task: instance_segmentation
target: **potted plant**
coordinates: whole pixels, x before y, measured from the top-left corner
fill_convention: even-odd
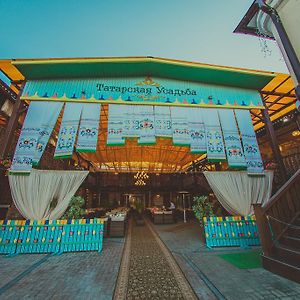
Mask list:
[[[193,199],[193,203],[194,203],[192,207],[194,213],[196,217],[199,221],[200,222],[200,226],[203,227],[203,217],[206,217],[213,216],[213,206],[211,202],[209,200],[207,196],[201,195],[203,196],[195,196]]]
[[[65,219],[79,219],[83,217],[85,213],[85,210],[83,209],[84,203],[85,205],[85,200],[83,197],[79,196],[73,196],[71,199],[71,200],[67,209],[62,218]]]

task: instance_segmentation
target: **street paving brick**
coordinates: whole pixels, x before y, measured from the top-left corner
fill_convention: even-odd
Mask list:
[[[251,269],[239,269],[217,256],[220,253],[228,253],[245,251],[244,249],[236,248],[223,248],[211,250],[206,247],[203,241],[203,235],[199,224],[195,221],[191,221],[185,224],[181,222],[171,225],[155,225],[154,228],[177,260],[184,257],[189,259],[189,263],[204,274],[209,281],[221,294],[226,299],[285,299],[300,300],[300,285],[296,283],[269,272],[263,268]],[[187,278],[194,289],[197,290],[197,282],[194,275],[186,273]]]
[[[124,239],[120,238],[105,239],[102,253],[92,252],[71,253],[54,256],[43,254],[20,255],[12,257],[0,256],[0,299],[44,299],[86,299],[112,299],[116,283],[123,251]],[[210,251],[205,245],[199,224],[193,220],[186,223],[181,222],[169,225],[151,225],[171,252],[195,293],[199,299],[228,299],[232,300],[251,299],[275,299],[296,300],[300,299],[300,285],[269,272],[262,268],[252,269],[239,269],[219,257],[218,254],[245,251],[239,248],[222,248]],[[154,276],[149,276],[149,280],[154,284],[150,293],[157,290],[157,286],[161,286],[163,291],[160,298],[170,298],[171,292],[167,286],[177,286],[165,267],[157,266],[157,262],[166,263],[157,251],[155,244],[151,239],[142,241],[144,237],[142,228],[137,228],[136,235],[132,242],[134,248],[131,260],[131,266],[137,265],[144,266],[146,273]],[[138,287],[130,290],[127,298],[136,299],[147,298],[141,283],[145,278],[133,267],[130,273],[131,287]],[[152,299],[160,296],[153,293]],[[179,292],[174,298],[181,296]],[[161,283],[157,284],[158,279]]]
[[[24,256],[22,255],[14,256],[10,257],[2,255],[0,257],[0,288],[12,280],[19,274],[27,269],[32,265],[40,260],[47,255],[45,254],[35,254],[33,255],[28,255]]]
[[[14,284],[10,289],[6,290],[4,294],[0,295],[0,299],[93,299],[110,299],[112,298],[122,253],[124,239],[117,239],[113,240],[105,240],[102,253],[94,252],[68,253],[57,256],[50,257],[38,267],[32,271],[19,281]],[[1,284],[0,291],[6,284],[20,273],[24,271],[35,262],[45,255],[20,255],[12,258],[0,257],[1,269],[1,273],[0,280]]]

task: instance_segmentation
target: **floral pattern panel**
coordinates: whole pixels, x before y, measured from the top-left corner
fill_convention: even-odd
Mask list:
[[[263,164],[257,141],[250,114],[249,110],[235,110],[235,114],[240,131],[243,145],[244,153],[247,165],[247,170],[249,174],[262,174],[264,170]]]
[[[41,129],[41,125],[44,113],[42,102],[35,101],[30,103],[24,123],[17,143],[16,148],[11,167],[11,172],[29,172],[32,168],[33,159],[35,154],[37,143]]]
[[[79,152],[96,152],[98,139],[98,133],[100,118],[101,104],[95,104],[90,103],[84,104],[81,117],[80,125],[77,142],[76,151]]]
[[[72,157],[76,138],[82,109],[83,105],[82,103],[66,103],[65,106],[62,122],[61,124],[58,138],[54,155],[54,158],[65,158]]]
[[[139,137],[139,119],[138,121],[139,113],[139,106],[135,105],[121,105],[123,106],[119,106],[119,108],[121,112],[121,117],[123,120],[123,137],[128,137],[130,138]]]
[[[190,149],[191,153],[198,154],[202,154],[206,153],[206,142],[205,127],[202,115],[201,109],[199,108],[192,108],[189,110],[188,117],[188,121],[190,137]]]
[[[233,110],[229,109],[219,109],[218,112],[221,125],[223,134],[226,151],[228,166],[231,168],[235,168],[246,169],[247,166],[239,134]]]
[[[41,124],[38,137],[37,144],[33,160],[33,165],[38,165],[43,154],[45,150],[54,127],[56,123],[61,110],[63,106],[63,102],[44,102],[40,104],[43,108],[44,113]]]
[[[156,142],[155,133],[155,129],[154,110],[153,106],[147,106],[143,105],[145,106],[139,106],[137,107],[139,112],[138,115],[138,121],[139,133],[138,144],[144,145],[148,145],[155,144]]]
[[[172,137],[172,124],[170,112],[170,107],[168,106],[154,106],[155,127],[155,135],[158,137]]]
[[[110,104],[109,107],[108,123],[107,144],[109,146],[124,145],[125,143],[125,138],[123,137],[124,119],[124,110],[120,109],[120,105]]]
[[[224,145],[222,132],[219,120],[218,113],[216,109],[202,109],[202,113],[205,125],[206,138],[207,156],[208,160],[211,161],[225,161],[226,159],[225,149]]]
[[[183,107],[170,107],[171,111],[172,124],[173,136],[173,144],[177,146],[190,146],[190,136],[189,132],[188,119],[187,117],[189,112],[189,108]]]

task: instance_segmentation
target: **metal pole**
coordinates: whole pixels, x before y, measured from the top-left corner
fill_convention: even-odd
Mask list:
[[[186,222],[186,217],[185,202],[185,194],[183,194],[183,208],[184,212],[183,216],[184,218],[183,219],[185,224]]]

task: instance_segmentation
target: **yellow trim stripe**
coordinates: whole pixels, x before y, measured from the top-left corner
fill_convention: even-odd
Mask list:
[[[57,98],[46,98],[34,96],[22,96],[20,99],[24,101],[36,101],[63,102],[86,103],[110,104],[131,105],[147,105],[168,106],[191,107],[196,107],[217,108],[221,108],[244,109],[248,109],[246,110],[255,109],[264,109],[264,106],[252,106],[254,105],[249,106],[227,105],[204,104],[186,104],[177,102],[173,103],[153,102],[148,101],[142,102],[132,102],[121,100],[100,100],[78,99],[66,98],[64,97],[63,99]]]

